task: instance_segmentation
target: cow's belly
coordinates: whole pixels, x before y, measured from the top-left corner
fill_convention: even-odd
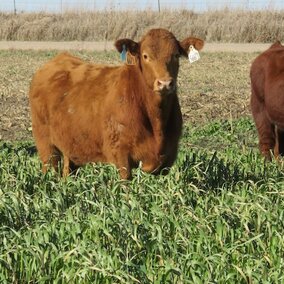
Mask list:
[[[90,162],[106,162],[106,158],[104,154],[102,153],[101,146],[93,140],[85,140],[83,143],[81,140],[77,141],[74,139],[72,144],[67,155],[68,155],[70,160],[74,162],[77,165],[83,165]]]
[[[266,107],[266,113],[269,119],[273,125],[277,125],[278,128],[284,130],[284,105],[278,105],[272,104],[274,105],[268,105],[270,106]]]
[[[77,123],[70,121],[66,121],[62,120],[60,124],[55,122],[50,128],[51,140],[52,144],[56,146],[64,156],[68,156],[68,157],[74,164],[79,165],[83,165],[90,162],[105,162],[106,160],[105,156],[102,152],[102,138],[99,133],[99,129],[97,129],[89,124],[89,125]]]
[[[282,80],[276,80],[269,82],[270,83],[266,85],[265,96],[265,109],[268,117],[273,124],[278,126],[279,128],[283,128],[284,130],[284,84]]]
[[[61,151],[63,155],[68,156],[69,159],[77,165],[83,165],[90,162],[106,162],[106,160],[105,156],[102,152],[101,147],[96,141],[90,139],[86,139],[83,141],[77,137],[73,137],[69,135],[66,140],[60,141],[59,142],[57,138],[54,142],[54,145]]]

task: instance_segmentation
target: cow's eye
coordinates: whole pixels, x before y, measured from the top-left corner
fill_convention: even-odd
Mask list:
[[[173,56],[177,59],[180,57],[180,54],[178,53]]]
[[[143,55],[144,60],[148,60],[148,56],[145,52]]]

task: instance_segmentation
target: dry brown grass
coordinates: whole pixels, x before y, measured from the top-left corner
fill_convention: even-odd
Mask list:
[[[201,13],[197,13],[187,10],[164,10],[160,13],[151,10],[139,11],[121,11],[117,12],[113,10],[92,12],[67,12],[63,14],[37,13],[24,13],[16,15],[9,13],[0,13],[0,40],[52,40],[56,41],[79,40],[97,41],[108,40],[113,40],[123,37],[128,37],[134,39],[139,39],[142,34],[148,29],[154,27],[163,27],[173,31],[177,37],[181,39],[191,34],[202,38],[209,42],[272,42],[277,39],[284,40],[284,15],[283,11],[258,11],[236,10],[225,9],[217,11],[209,11]]]

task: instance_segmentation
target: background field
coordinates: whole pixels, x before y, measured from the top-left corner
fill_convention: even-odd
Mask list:
[[[216,53],[212,52],[202,52],[200,61],[190,65],[187,59],[182,59],[178,82],[179,86],[179,96],[185,121],[193,125],[203,125],[214,119],[236,119],[236,118],[250,115],[249,108],[250,85],[249,80],[249,67],[251,62],[257,53],[221,52]],[[29,109],[27,95],[30,82],[33,74],[37,68],[58,53],[55,51],[30,51],[7,50],[5,51],[0,51],[0,64],[1,68],[0,85],[0,111],[3,115],[0,118],[0,138],[3,140],[14,140],[31,139]],[[73,53],[85,59],[99,63],[120,64],[119,54],[115,52],[97,52],[75,51]]]

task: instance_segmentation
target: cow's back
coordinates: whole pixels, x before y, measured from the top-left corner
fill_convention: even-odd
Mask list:
[[[62,53],[47,63],[35,73],[32,81],[29,95],[32,103],[35,100],[41,100],[49,105],[57,104],[70,94],[68,92],[74,89],[79,89],[83,87],[88,88],[92,84],[91,79],[96,80],[101,83],[103,82],[99,78],[99,74],[104,72],[103,70],[111,68],[101,65],[97,65],[85,63],[84,61],[67,53]],[[99,89],[95,94],[100,95]],[[97,84],[98,88],[101,86]]]

